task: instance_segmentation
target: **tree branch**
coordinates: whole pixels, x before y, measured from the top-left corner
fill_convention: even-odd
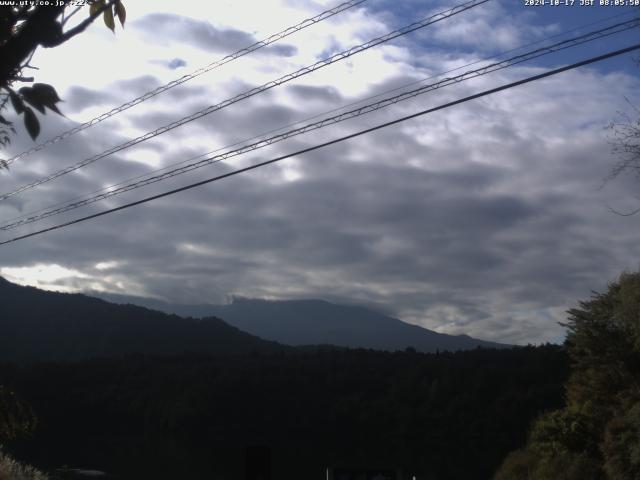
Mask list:
[[[8,85],[13,75],[17,75],[26,58],[40,45],[46,46],[53,42],[60,36],[62,28],[56,20],[65,7],[61,6],[34,7],[29,13],[29,18],[22,23],[19,32],[15,35],[10,37],[0,48],[0,85]]]
[[[62,34],[60,38],[60,42],[56,44],[50,46],[56,46],[60,44],[65,42],[74,36],[78,34],[83,32],[91,23],[105,11],[120,0],[110,0],[92,15],[91,15],[75,27]]]
[[[70,14],[65,16],[61,22],[61,25],[65,25],[69,19],[82,9],[82,6],[77,6]]]

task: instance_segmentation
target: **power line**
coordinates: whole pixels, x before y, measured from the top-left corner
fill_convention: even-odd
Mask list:
[[[384,35],[331,56],[305,67],[242,93],[215,105],[210,106],[202,110],[124,143],[116,146],[61,170],[34,182],[24,185],[13,191],[0,195],[0,200],[5,200],[10,197],[72,172],[108,156],[150,139],[248,98],[334,63],[376,46],[448,18],[485,3],[491,0],[472,0],[408,25]]]
[[[640,49],[640,43],[634,45],[549,71],[472,95],[409,115],[332,140],[266,161],[262,162],[224,174],[184,186],[176,189],[149,197],[117,207],[80,218],[0,242],[0,245],[4,245],[62,228],[122,210],[188,190],[265,166],[296,156],[316,150],[354,138],[415,118],[505,90],[555,75],[570,70]]]
[[[0,230],[8,230],[14,228],[14,222],[50,210],[84,199],[90,195],[94,195],[111,190],[127,183],[176,167],[224,150],[255,140],[260,139],[267,135],[313,120],[332,113],[338,112],[373,99],[382,97],[391,93],[403,90],[430,80],[435,79],[471,66],[498,59],[512,53],[559,38],[586,28],[605,23],[623,17],[636,17],[635,12],[623,12],[590,22],[538,40],[498,53],[489,58],[476,60],[445,71],[440,72],[426,77],[361,99],[305,118],[279,127],[262,132],[247,139],[241,140],[194,156],[189,158],[118,182],[88,193],[8,219],[0,226]],[[37,218],[26,223],[32,223],[41,218]],[[57,211],[52,214],[62,213]]]
[[[557,34],[546,37],[499,53],[489,58],[476,60],[445,71],[433,74],[428,77],[399,86],[361,99],[276,128],[265,131],[246,139],[214,149],[178,162],[126,179],[86,194],[20,215],[7,220],[0,226],[0,230],[7,230],[13,228],[14,222],[40,213],[84,199],[89,195],[93,195],[108,191],[132,181],[152,175],[215,153],[265,136],[308,121],[333,113],[344,110],[348,108],[385,95],[408,88],[462,69],[485,62],[498,59],[510,53],[540,44],[592,26],[602,24],[611,20],[627,16],[635,16],[635,12],[623,12],[575,27]],[[53,212],[57,214],[62,212]]]
[[[42,213],[36,212],[19,220],[13,221],[0,226],[0,230],[9,230],[84,206],[148,185],[164,180],[262,148],[299,135],[385,108],[389,106],[444,87],[501,70],[546,55],[625,31],[640,26],[640,19],[634,19],[607,27],[528,52],[473,70],[409,91],[312,123],[261,140],[190,164],[113,189],[114,186],[101,190],[97,194],[87,198],[81,197],[76,201],[71,201],[45,209]],[[194,160],[204,155],[199,155],[189,160]]]
[[[86,129],[130,108],[201,75],[274,43],[308,27],[314,25],[353,7],[363,3],[368,0],[350,0],[330,9],[325,11],[311,18],[306,19],[297,24],[226,56],[179,78],[171,81],[128,102],[123,104],[88,121],[66,131],[35,146],[4,161],[7,166],[19,159],[30,155]]]

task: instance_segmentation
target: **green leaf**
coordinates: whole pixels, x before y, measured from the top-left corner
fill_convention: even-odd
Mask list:
[[[43,103],[47,106],[54,104],[61,101],[61,100],[53,86],[48,84],[40,83],[34,83],[32,86],[33,91],[37,93],[44,100]]]
[[[97,13],[104,4],[104,0],[98,0],[91,4],[90,9],[90,15],[93,16],[97,14]]]
[[[46,113],[44,107],[46,107],[54,111],[59,114],[61,114],[55,104],[61,101],[55,89],[50,85],[42,83],[36,83],[31,87],[24,87],[19,90],[19,92],[28,103],[37,109],[42,113]]]
[[[35,140],[40,132],[40,124],[35,114],[31,108],[25,106],[24,113],[24,123],[27,130],[33,141]]]
[[[39,97],[33,90],[31,87],[22,87],[19,91],[25,101],[42,113],[45,114],[45,109],[44,105]]]
[[[109,8],[104,11],[103,16],[105,25],[111,30],[115,33],[115,23],[113,13],[113,11]]]
[[[124,26],[126,18],[126,10],[122,2],[118,1],[114,6],[115,13],[117,16],[120,22],[122,27],[124,28]]]
[[[51,104],[53,105],[47,105],[47,107],[56,113],[62,116],[63,115],[60,110],[59,110],[55,104]]]
[[[9,93],[11,102],[15,111],[19,114],[23,112],[25,108],[24,104],[21,98],[14,92],[10,90]]]

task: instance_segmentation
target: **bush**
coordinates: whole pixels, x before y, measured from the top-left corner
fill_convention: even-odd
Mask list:
[[[607,292],[593,295],[590,300],[581,302],[568,312],[566,347],[572,362],[572,372],[566,385],[567,403],[566,408],[543,415],[534,423],[525,449],[511,454],[504,462],[494,480],[633,480],[640,480],[640,272],[622,274],[617,282],[610,284]]]
[[[0,480],[46,480],[48,479],[47,475],[43,473],[31,466],[22,464],[18,462],[5,453],[0,448]]]
[[[0,442],[5,442],[32,433],[36,424],[35,417],[31,409],[19,400],[13,391],[1,385],[0,386]]]

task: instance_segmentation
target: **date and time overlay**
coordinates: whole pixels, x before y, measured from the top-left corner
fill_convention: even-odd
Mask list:
[[[603,7],[640,7],[640,0],[521,0],[522,4],[526,7],[594,7],[598,6]],[[0,5],[27,6],[60,6],[64,5],[71,6],[81,6],[88,5],[87,0],[0,0]]]
[[[539,6],[554,7],[591,7],[600,6],[613,7],[617,6],[622,7],[636,7],[640,6],[640,0],[523,0],[524,6],[531,7]]]
[[[594,7],[598,6],[603,7],[640,7],[640,0],[520,0],[525,7]],[[88,5],[87,0],[0,0],[0,5],[27,6],[60,6],[64,5],[71,6],[81,6]]]

